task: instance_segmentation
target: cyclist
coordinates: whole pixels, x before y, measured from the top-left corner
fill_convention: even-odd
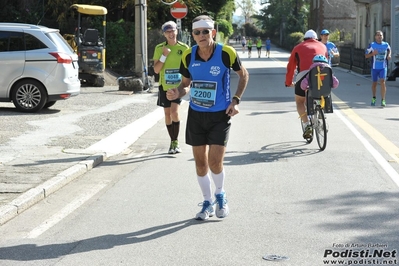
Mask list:
[[[295,98],[297,111],[304,124],[308,124],[308,119],[306,113],[305,100],[305,92],[301,89],[300,84],[303,78],[304,78],[313,62],[312,61],[315,55],[320,54],[327,56],[327,49],[325,45],[317,40],[317,33],[313,30],[308,30],[304,36],[304,41],[294,47],[291,53],[287,67],[285,82],[286,87],[295,87]],[[309,124],[305,129],[303,136],[304,139],[308,139],[312,137],[312,128]],[[294,83],[294,75],[296,69],[298,72],[296,83]]]

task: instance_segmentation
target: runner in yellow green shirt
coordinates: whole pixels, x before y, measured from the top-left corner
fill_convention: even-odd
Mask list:
[[[167,41],[158,44],[155,48],[153,59],[154,59],[154,72],[160,74],[159,85],[159,89],[157,105],[164,108],[165,122],[171,141],[168,153],[173,154],[182,152],[178,142],[178,138],[180,126],[179,107],[182,100],[179,98],[172,101],[168,100],[166,96],[166,91],[177,86],[181,83],[182,77],[179,71],[182,56],[183,52],[189,48],[189,46],[181,42],[177,41],[178,30],[177,25],[174,21],[168,21],[162,25],[163,34]]]
[[[251,58],[251,54],[253,43],[252,38],[249,38],[247,42],[248,56],[248,58]]]
[[[258,58],[262,57],[261,56],[262,42],[262,41],[260,37],[259,36],[256,40],[256,46],[258,54]]]

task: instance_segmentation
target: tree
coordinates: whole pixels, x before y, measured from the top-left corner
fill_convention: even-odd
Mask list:
[[[240,0],[236,1],[236,4],[239,9],[241,9],[243,15],[245,20],[244,23],[250,23],[251,21],[251,19],[250,19],[252,15],[256,14],[256,11],[254,7],[255,1],[256,0]]]
[[[253,16],[258,19],[262,29],[269,35],[272,37],[279,37],[282,43],[291,33],[298,32],[305,32],[308,26],[309,4],[304,0],[270,0],[268,5],[261,9],[259,14]]]

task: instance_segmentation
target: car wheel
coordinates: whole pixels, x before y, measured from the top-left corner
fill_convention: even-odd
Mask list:
[[[37,112],[43,108],[47,101],[47,96],[46,91],[43,85],[39,81],[32,80],[26,79],[28,80],[23,80],[16,83],[13,89],[11,97],[14,104],[17,109],[24,112]]]
[[[50,101],[46,103],[43,108],[48,108],[54,105],[57,101]]]

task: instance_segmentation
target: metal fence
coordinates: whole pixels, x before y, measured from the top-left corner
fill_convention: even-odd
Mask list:
[[[370,74],[371,68],[371,63],[370,59],[366,59],[365,56],[365,50],[360,48],[356,48],[355,49],[353,45],[344,45],[339,47],[340,53],[340,66],[347,68],[361,74],[365,75]]]

